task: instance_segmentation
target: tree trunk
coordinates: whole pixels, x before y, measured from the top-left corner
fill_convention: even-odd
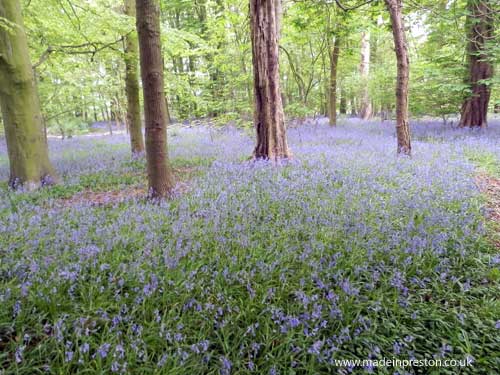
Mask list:
[[[221,37],[218,37],[214,52],[210,53],[206,56],[209,66],[210,90],[212,98],[212,102],[209,114],[210,117],[218,117],[224,109],[219,107],[220,100],[223,95],[223,75],[220,70],[218,63],[216,61],[216,56],[222,52],[226,39],[225,34]],[[215,0],[215,20],[219,21],[223,18],[225,3],[221,0]],[[200,22],[205,25],[207,21],[207,14],[205,10],[200,17]],[[205,3],[204,7],[208,6]],[[206,37],[209,37],[208,33]]]
[[[362,84],[361,100],[360,107],[359,115],[363,120],[367,120],[371,118],[372,114],[372,108],[369,93],[368,85],[370,65],[370,32],[363,32],[361,40],[361,53],[360,72]]]
[[[351,116],[357,116],[356,99],[354,95],[351,96],[350,104],[351,112]]]
[[[340,94],[340,98],[339,113],[345,115],[347,112],[347,102],[346,93],[344,88],[342,84],[341,86]]]
[[[10,167],[9,185],[14,188],[19,187],[29,190],[36,189],[42,185],[55,182],[56,178],[55,172],[48,158],[48,150],[44,138],[41,110],[32,67],[29,55],[27,38],[24,29],[19,0],[1,0],[0,5],[0,17],[16,25],[11,31],[0,27],[0,103],[2,110]]]
[[[145,149],[141,123],[139,88],[137,63],[138,65],[138,42],[136,32],[128,34],[125,39],[125,57],[126,73],[125,78],[127,102],[127,122],[130,136],[131,148],[132,154],[139,154],[143,153]],[[135,19],[136,13],[135,4],[135,0],[125,0],[125,14]]]
[[[171,124],[172,120],[170,113],[170,111],[169,106],[167,93],[166,92],[164,93],[165,97],[166,113],[167,125]]]
[[[330,74],[329,97],[329,122],[330,126],[336,126],[337,120],[337,78],[338,62],[340,51],[340,37],[337,35],[335,38],[334,45],[330,55]]]
[[[168,159],[166,125],[167,127],[167,110],[164,92],[164,84],[160,32],[160,9],[159,0],[141,0],[136,3],[137,19],[137,27],[139,38],[141,74],[143,86],[146,144],[147,167],[149,186],[149,193],[151,198],[164,198],[171,195],[174,186],[172,173]]]
[[[280,86],[278,51],[279,21],[279,12],[280,6],[277,2],[282,0],[250,0],[251,33],[252,47],[252,56],[254,75],[254,122],[256,130],[256,145],[253,157],[274,160],[292,157],[287,143],[286,132]]]
[[[125,125],[125,121],[126,122],[124,118],[122,108],[120,102],[120,98],[118,97],[118,93],[117,95],[114,99],[115,103],[115,108],[116,108],[115,112],[115,116],[118,129],[121,130],[122,126]]]
[[[493,76],[493,67],[488,55],[485,43],[493,38],[494,24],[493,0],[469,0],[467,4],[469,15],[466,22],[468,30],[468,44],[467,48],[469,71],[467,80],[471,90],[471,95],[466,98],[462,105],[459,127],[487,127],[487,114],[491,90],[488,84],[484,82]]]
[[[409,62],[408,51],[401,9],[402,4],[402,0],[385,0],[388,9],[390,14],[397,62],[396,104],[396,116],[397,154],[411,155],[411,148],[410,133],[408,111],[408,95],[409,73]]]

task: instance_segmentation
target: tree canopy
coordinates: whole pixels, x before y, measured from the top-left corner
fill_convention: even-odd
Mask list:
[[[33,66],[36,73],[43,115],[49,132],[68,135],[86,131],[90,123],[113,120],[123,124],[126,111],[124,52],[125,38],[135,30],[134,20],[125,14],[123,3],[109,0],[23,0],[22,7]],[[350,113],[358,113],[363,87],[367,87],[374,115],[395,111],[394,87],[396,65],[388,12],[381,1],[373,1],[351,10],[344,11],[364,3],[348,0],[338,2],[322,0],[308,1],[284,0],[280,46],[280,70],[285,114],[291,118],[326,114],[328,110],[329,57],[335,38],[341,38],[337,78],[338,102],[342,101]],[[209,116],[220,122],[234,121],[240,124],[250,123],[253,104],[251,50],[249,28],[248,2],[243,0],[161,1],[161,23],[166,92],[172,118],[179,121]],[[412,116],[438,116],[445,119],[458,115],[463,99],[471,90],[465,79],[467,71],[467,45],[466,20],[469,13],[466,0],[409,1],[404,2],[403,12],[407,30],[411,65],[409,109]],[[369,76],[363,77],[359,71],[362,33],[369,33],[371,56]],[[497,27],[487,44],[488,58],[493,64],[500,59],[499,32]],[[491,88],[490,110],[500,105],[498,73],[486,82]],[[9,28],[15,27],[5,19],[0,19],[0,27]]]

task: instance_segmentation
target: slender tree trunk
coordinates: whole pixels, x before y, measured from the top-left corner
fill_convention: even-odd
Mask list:
[[[287,143],[286,132],[280,86],[278,38],[279,34],[279,13],[280,6],[277,2],[282,0],[250,0],[252,55],[254,75],[254,122],[256,130],[256,146],[254,152],[254,157],[275,160],[292,157]]]
[[[347,112],[347,102],[346,93],[344,88],[342,84],[340,92],[340,98],[339,113],[345,115]]]
[[[408,51],[401,8],[402,6],[402,0],[385,0],[390,15],[392,26],[397,63],[396,103],[396,117],[397,153],[402,154],[411,155],[411,147],[409,121],[408,108],[408,95],[409,73],[409,62]]]
[[[215,52],[210,53],[206,56],[209,66],[210,90],[212,97],[212,103],[209,115],[211,117],[218,117],[224,109],[222,108],[218,108],[217,103],[220,103],[221,96],[223,96],[223,76],[216,61],[216,57],[222,50],[225,43],[225,34],[222,40],[219,37],[215,48]],[[225,4],[223,0],[215,0],[215,20],[219,20],[223,17]],[[205,11],[201,13],[199,19],[202,25],[206,24],[207,16],[206,8],[207,4],[206,3],[202,5],[205,9]]]
[[[350,104],[351,112],[351,116],[357,116],[357,114],[356,99],[354,95],[351,96]]]
[[[163,67],[161,49],[160,26],[160,9],[159,0],[141,0],[136,3],[137,19],[137,27],[139,38],[141,73],[143,88],[146,137],[146,152],[150,198],[164,198],[170,196],[174,186],[172,173],[168,158],[166,125],[168,120],[164,89]]]
[[[145,149],[141,123],[140,103],[138,73],[138,45],[137,34],[134,32],[127,35],[125,39],[125,59],[126,73],[125,78],[127,102],[127,122],[130,136],[131,148],[132,154],[139,154],[143,153]],[[135,0],[125,0],[125,14],[135,19],[136,14]]]
[[[29,55],[27,39],[24,28],[19,0],[0,0],[0,17],[16,25],[11,31],[0,27],[0,103],[2,110],[10,167],[9,186],[14,187],[21,187],[28,190],[36,189],[42,185],[55,182],[56,178],[55,172],[49,160],[47,145],[44,138],[41,110],[32,67]]]
[[[165,94],[164,92],[165,97],[166,113],[167,125],[171,124],[172,120],[170,113],[168,98],[166,91]]]
[[[493,39],[494,23],[493,0],[468,0],[467,6],[469,13],[466,24],[468,29],[468,43],[467,47],[469,71],[467,81],[470,86],[471,91],[471,95],[466,98],[462,105],[459,127],[487,127],[487,114],[491,90],[488,84],[484,82],[493,76],[493,66],[489,59],[485,44],[489,40]]]
[[[82,105],[81,109],[82,117],[83,121],[87,122],[88,121],[88,117],[87,104],[85,96],[82,96]]]
[[[325,53],[321,53],[321,75],[319,81],[322,82],[321,88],[322,92],[321,96],[322,96],[323,100],[321,100],[320,105],[319,114],[325,117],[328,117],[328,113],[329,91],[329,82],[327,78],[328,77],[326,59],[330,57],[330,53],[328,50],[328,55]]]
[[[120,103],[120,99],[117,93],[117,95],[114,100],[115,100],[115,104],[116,108],[115,115],[116,120],[118,129],[122,130],[121,129],[124,124],[125,125],[126,122],[124,118],[122,108]]]
[[[329,122],[330,126],[336,126],[337,120],[337,79],[338,63],[340,51],[340,37],[337,35],[335,38],[334,45],[330,55],[330,74],[329,97]]]
[[[359,115],[363,120],[367,120],[371,118],[372,114],[372,108],[370,99],[369,94],[368,84],[370,67],[370,32],[363,32],[361,40],[361,53],[360,72],[362,83],[362,87],[360,108]]]

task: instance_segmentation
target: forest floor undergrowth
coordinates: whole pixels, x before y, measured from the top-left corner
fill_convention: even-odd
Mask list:
[[[63,181],[58,185],[30,193],[8,191],[5,184],[0,185],[0,373],[13,374],[51,373],[262,374],[370,373],[370,366],[342,365],[335,361],[346,359],[468,359],[472,364],[459,370],[466,374],[494,374],[500,366],[500,259],[498,233],[500,174],[500,122],[493,121],[486,131],[454,130],[435,122],[413,122],[413,158],[396,157],[394,124],[343,120],[333,129],[322,120],[288,129],[294,160],[282,166],[247,161],[253,147],[253,137],[233,127],[174,127],[169,130],[170,157],[178,183],[177,194],[173,200],[155,205],[146,200],[145,159],[130,157],[127,135],[49,140],[50,155]],[[4,141],[0,141],[0,180],[6,181],[9,174]],[[421,373],[422,368],[376,368],[380,374]],[[425,373],[456,374],[457,367],[425,368]]]
[[[500,177],[496,175],[492,175],[482,172],[477,175],[478,186],[479,188],[485,196],[486,200],[486,217],[489,221],[490,237],[492,242],[496,248],[500,250]]]

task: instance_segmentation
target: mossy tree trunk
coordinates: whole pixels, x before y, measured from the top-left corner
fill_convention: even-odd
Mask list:
[[[390,14],[397,62],[396,104],[396,125],[397,147],[397,154],[411,155],[411,145],[409,121],[408,106],[409,65],[408,47],[407,45],[403,21],[402,10],[402,0],[385,0],[388,9]]]
[[[280,85],[278,41],[279,37],[281,0],[251,0],[250,5],[252,56],[254,75],[254,122],[256,130],[257,142],[254,152],[254,157],[258,159],[269,159],[274,161],[289,158],[291,154],[287,142],[283,108]]]
[[[136,2],[137,22],[137,27],[139,38],[140,59],[141,73],[143,88],[145,121],[147,167],[150,198],[164,198],[171,195],[174,185],[172,171],[168,161],[167,134],[168,113],[164,93],[163,67],[161,49],[160,26],[160,9],[159,0],[142,0]]]
[[[17,26],[10,29],[0,28],[0,104],[2,109],[10,166],[10,172],[9,185],[16,188],[21,187],[28,190],[33,190],[43,185],[55,182],[56,176],[48,157],[48,150],[44,137],[43,122],[33,69],[30,61],[27,38],[24,28],[19,0],[0,0],[0,16]]]
[[[125,76],[127,103],[127,122],[129,130],[132,154],[139,154],[143,153],[145,149],[141,123],[140,101],[139,92],[138,69],[138,42],[136,33],[132,32],[125,37],[125,60],[126,72]],[[135,19],[136,14],[135,0],[125,0],[125,14]]]

